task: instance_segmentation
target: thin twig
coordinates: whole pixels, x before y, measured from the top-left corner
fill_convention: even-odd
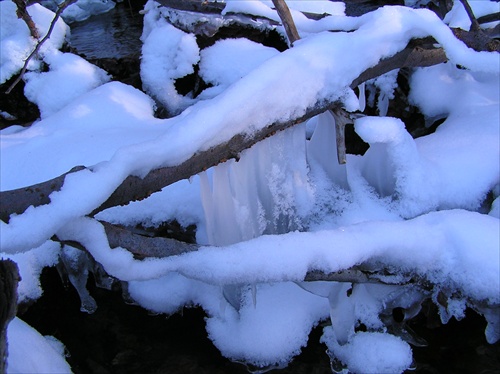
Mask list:
[[[464,7],[467,14],[471,22],[471,26],[470,31],[478,31],[480,30],[480,26],[467,0],[460,0],[460,1]]]
[[[24,65],[19,75],[15,81],[10,86],[5,93],[9,94],[20,81],[23,77],[27,69],[29,62],[38,52],[45,41],[49,39],[52,32],[54,28],[56,23],[64,9],[70,5],[76,2],[78,0],[67,0],[61,4],[60,4],[50,25],[49,29],[47,33],[37,44],[35,48],[25,61]]]

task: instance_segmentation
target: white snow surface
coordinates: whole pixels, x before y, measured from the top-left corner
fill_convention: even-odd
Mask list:
[[[0,45],[0,85],[9,79],[15,74],[21,70],[27,57],[31,54],[35,47],[36,41],[30,37],[30,33],[28,28],[23,20],[18,18],[16,14],[16,5],[10,0],[0,2],[0,20],[1,24]],[[53,52],[61,47],[69,30],[68,26],[60,19],[56,23],[49,39],[44,43],[40,49],[40,54],[42,57],[48,52]],[[28,12],[37,26],[37,29],[41,37],[45,36],[54,17],[54,13],[36,3],[28,7]],[[33,58],[28,65],[28,70],[37,69],[40,65],[40,60]]]
[[[6,373],[10,374],[41,373],[72,373],[71,369],[64,357],[64,353],[60,348],[64,348],[55,338],[42,336],[34,329],[16,316],[9,324],[7,330],[8,352]]]
[[[59,249],[50,237],[79,241],[110,275],[129,282],[130,295],[147,309],[170,314],[186,305],[200,305],[208,312],[207,333],[225,356],[258,365],[287,364],[307,342],[308,333],[322,320],[331,318],[332,330],[325,329],[324,341],[351,370],[365,372],[403,372],[411,363],[411,350],[399,338],[375,332],[353,334],[357,320],[374,330],[384,327],[378,314],[391,303],[408,308],[421,296],[407,287],[361,285],[347,298],[342,284],[315,282],[298,286],[308,271],[337,272],[362,263],[377,264],[424,277],[444,289],[462,294],[441,317],[460,316],[467,300],[500,303],[499,209],[500,171],[499,54],[472,51],[454,38],[449,28],[430,11],[388,6],[358,18],[344,17],[342,6],[329,2],[289,2],[292,8],[298,3],[333,14],[319,21],[297,19],[302,38],[283,54],[243,39],[225,40],[200,52],[194,37],[165,24],[151,0],[147,7],[141,72],[148,94],[181,114],[163,121],[154,117],[154,101],[148,95],[122,83],[108,81],[104,73],[81,59],[58,51],[68,27],[62,24],[41,55],[51,68],[47,73],[37,73],[38,64],[31,65],[25,93],[41,107],[42,118],[27,129],[17,125],[0,132],[0,190],[5,191],[49,180],[80,164],[90,168],[67,176],[63,189],[50,195],[51,204],[30,208],[0,224],[0,253],[18,262],[21,270],[20,299],[35,299],[41,294],[38,279],[42,267],[55,264]],[[99,206],[128,175],[143,176],[156,167],[177,165],[199,152],[241,133],[249,135],[273,122],[284,121],[302,114],[319,101],[341,99],[351,111],[360,107],[349,85],[361,72],[403,49],[412,37],[433,36],[445,49],[451,63],[416,70],[412,77],[410,99],[429,119],[447,117],[435,133],[413,140],[398,118],[364,117],[355,121],[355,130],[371,147],[363,156],[347,155],[347,165],[336,165],[334,119],[326,113],[242,152],[240,162],[230,161],[188,180],[175,183],[145,200],[101,212],[97,218],[120,224],[155,226],[174,218],[184,225],[198,224],[197,240],[204,245],[199,251],[168,258],[136,261],[126,249],[109,247],[102,225],[85,216]],[[22,67],[18,64],[35,46],[24,23],[13,16],[15,8],[9,0],[1,1],[1,71],[2,83]],[[214,85],[195,99],[175,92],[174,80],[191,72],[198,61],[202,76]],[[225,11],[244,11],[277,19],[268,2],[230,1]],[[50,22],[51,13],[37,4],[28,8],[41,28]],[[486,333],[490,342],[500,335],[491,315]],[[494,200],[491,211],[479,213],[481,204],[491,190]],[[393,82],[387,76],[383,88],[389,96]],[[16,328],[10,333],[21,340],[25,331]],[[21,364],[19,356],[11,356],[11,368]],[[391,348],[391,356],[376,349],[377,345]],[[310,141],[306,141],[306,129],[315,129]],[[31,357],[46,348],[32,349]],[[328,29],[350,31],[330,33]]]
[[[343,346],[339,346],[332,335],[331,328],[325,328],[325,334],[322,338],[332,352],[347,365],[349,372],[358,373],[374,374],[383,373],[401,373],[412,364],[412,355],[410,345],[399,338],[389,334],[373,332],[361,332],[356,334],[349,343]]]
[[[63,11],[61,16],[66,22],[70,23],[79,21],[83,21],[94,15],[105,13],[109,11],[115,7],[115,1],[111,0],[78,0],[78,1],[70,5]],[[56,11],[58,6],[64,2],[64,0],[42,0],[41,4],[49,9]]]
[[[452,8],[445,17],[443,21],[451,27],[457,27],[469,31],[471,24],[471,22],[463,5],[460,1],[455,1]],[[495,1],[489,1],[477,0],[475,1],[470,1],[469,4],[476,18],[495,13],[500,12],[500,3]],[[498,21],[485,24],[481,27],[493,27],[499,23]]]

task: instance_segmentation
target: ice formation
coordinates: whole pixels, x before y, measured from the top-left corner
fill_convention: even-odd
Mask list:
[[[312,328],[322,321],[332,321],[322,336],[334,360],[350,370],[400,372],[411,366],[411,350],[406,342],[423,344],[405,328],[404,322],[419,312],[422,300],[445,298],[447,307],[440,306],[440,319],[462,318],[466,307],[475,305],[487,320],[486,338],[492,343],[500,337],[495,308],[478,308],[477,304],[499,305],[499,135],[498,55],[467,50],[432,12],[387,6],[358,18],[343,16],[343,7],[330,2],[319,2],[333,15],[314,22],[294,12],[302,39],[282,54],[246,41],[225,41],[200,52],[193,35],[178,30],[164,20],[159,5],[151,1],[146,5],[141,74],[148,92],[175,112],[187,108],[178,116],[163,121],[153,117],[154,103],[148,95],[118,82],[107,83],[99,71],[72,56],[52,52],[61,46],[67,27],[61,22],[41,55],[53,68],[47,73],[28,75],[28,87],[43,109],[44,103],[39,90],[56,82],[61,85],[44,109],[44,118],[27,129],[13,128],[1,132],[1,189],[8,190],[50,179],[80,164],[91,168],[68,176],[62,190],[52,194],[50,204],[30,209],[0,224],[2,256],[14,258],[21,266],[20,294],[25,298],[37,298],[41,292],[37,279],[43,266],[52,266],[61,254],[70,273],[97,271],[75,248],[61,248],[49,238],[78,241],[109,274],[127,283],[130,296],[147,309],[170,314],[185,306],[200,305],[207,313],[207,333],[226,357],[267,368],[283,366],[301,351]],[[412,37],[432,36],[444,47],[451,63],[416,70],[410,81],[410,100],[429,118],[446,118],[435,133],[413,140],[398,118],[366,117],[355,120],[355,130],[371,147],[364,155],[347,155],[347,165],[337,165],[334,117],[328,112],[263,141],[241,154],[239,161],[228,161],[188,181],[178,182],[146,200],[100,213],[99,219],[131,225],[139,223],[159,224],[169,219],[198,224],[198,242],[205,244],[199,251],[163,259],[136,260],[123,248],[110,248],[102,224],[86,216],[101,204],[128,175],[143,176],[159,166],[173,166],[238,134],[251,135],[272,123],[297,117],[322,100],[342,99],[349,110],[363,109],[363,88],[358,101],[348,86],[361,72],[404,48]],[[1,1],[2,83],[20,69],[18,56],[26,56],[34,45],[24,24],[14,17],[15,7],[11,1]],[[303,282],[308,271],[339,272],[361,264],[376,272],[384,266],[395,271],[383,281],[406,284],[412,276],[423,277],[436,286],[432,290],[412,285]],[[195,99],[176,93],[174,80],[191,73],[199,60],[201,75],[216,86]],[[367,85],[377,87],[379,112],[384,115],[394,87],[395,71]],[[247,11],[277,19],[268,2],[231,1],[225,11]],[[73,278],[87,312],[95,308],[81,276]],[[29,8],[38,24],[47,25],[53,14],[36,4]],[[478,213],[488,192],[495,199],[490,212]],[[396,323],[390,318],[392,309],[402,309],[404,320]],[[80,66],[79,74],[68,76],[74,65]],[[356,330],[361,323],[369,329],[364,334]],[[34,61],[29,70],[37,70],[40,61]],[[69,88],[75,95],[68,101]],[[391,350],[377,351],[379,345]]]
[[[68,6],[61,15],[64,20],[69,23],[85,20],[91,16],[108,12],[116,6],[115,1],[111,0],[78,0],[78,1]],[[42,0],[40,3],[47,8],[52,10],[55,12],[64,0]]]
[[[206,174],[201,175],[202,200],[205,213],[205,219],[208,236],[208,244],[220,246],[232,244],[257,237],[264,234],[280,234],[304,228],[299,218],[307,213],[307,207],[312,198],[312,191],[308,181],[305,148],[305,127],[301,125],[280,133],[261,142],[251,149],[242,153],[238,162],[234,161],[227,162],[215,168],[211,174],[211,178]]]

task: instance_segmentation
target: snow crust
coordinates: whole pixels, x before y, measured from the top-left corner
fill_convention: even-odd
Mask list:
[[[496,53],[474,52],[455,39],[447,26],[430,11],[388,6],[357,18],[345,17],[343,5],[330,2],[290,2],[290,6],[333,14],[316,22],[294,11],[302,38],[283,54],[243,39],[228,39],[200,51],[194,36],[178,30],[164,20],[160,6],[151,0],[146,6],[141,73],[148,95],[122,83],[108,82],[108,77],[99,69],[70,54],[58,52],[68,28],[60,21],[57,33],[41,54],[50,71],[39,73],[40,61],[34,61],[27,76],[26,95],[40,106],[43,117],[29,128],[14,126],[0,132],[0,190],[6,191],[51,179],[80,164],[89,168],[68,176],[62,189],[50,195],[51,203],[10,217],[9,223],[0,222],[0,253],[18,262],[23,280],[20,285],[21,301],[40,297],[38,278],[42,268],[56,264],[59,253],[75,251],[50,241],[51,236],[80,242],[110,275],[129,283],[130,296],[147,309],[170,314],[185,306],[201,305],[207,312],[207,333],[226,357],[263,366],[284,365],[301,351],[312,328],[328,318],[333,326],[324,330],[323,341],[351,372],[402,372],[412,364],[409,344],[385,332],[381,314],[395,306],[417,311],[423,297],[438,297],[410,286],[358,284],[347,297],[348,284],[329,282],[302,282],[308,271],[338,272],[360,264],[393,268],[403,283],[408,274],[420,276],[448,291],[448,308],[440,310],[442,321],[462,317],[468,302],[500,303],[499,209],[500,171],[499,57]],[[96,218],[114,223],[156,225],[175,218],[184,225],[197,224],[197,241],[204,245],[199,251],[163,259],[135,260],[127,250],[109,247],[103,226],[85,216],[99,206],[128,175],[143,176],[156,167],[177,165],[195,154],[240,134],[251,135],[273,122],[284,121],[304,113],[319,101],[340,99],[352,111],[363,107],[348,85],[363,71],[404,48],[411,38],[432,35],[444,48],[451,62],[417,70],[412,74],[410,99],[429,119],[446,118],[435,133],[413,140],[400,120],[381,116],[356,119],[355,130],[371,147],[363,156],[347,155],[347,165],[336,164],[334,117],[328,112],[270,138],[241,153],[239,162],[229,161],[190,179],[167,187],[143,201],[102,211]],[[12,1],[1,1],[2,83],[17,72],[34,45],[23,22],[16,19]],[[198,62],[201,76],[214,85],[195,99],[175,91],[174,80],[191,73]],[[269,2],[229,1],[224,12],[243,12],[278,19]],[[370,83],[383,94],[377,108],[383,115],[394,88],[395,72]],[[36,4],[28,7],[40,28],[46,27],[53,14]],[[486,336],[491,343],[500,336],[494,314],[489,309],[482,311],[488,322]],[[180,115],[163,121],[154,117],[155,100]],[[495,198],[490,212],[479,212],[488,192]],[[11,335],[16,339],[25,336],[15,323]],[[359,322],[371,329],[366,333],[354,333]],[[21,364],[19,356],[11,356],[12,369]],[[28,355],[47,352],[41,345]]]

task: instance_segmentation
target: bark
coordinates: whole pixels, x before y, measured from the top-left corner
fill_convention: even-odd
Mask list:
[[[477,51],[500,52],[500,41],[489,36],[489,32],[479,30],[475,32],[471,31],[467,31],[457,28],[452,29],[455,36],[462,41],[469,47]],[[492,30],[498,32],[498,27]]]
[[[20,277],[16,263],[10,260],[1,260],[0,263],[0,373],[5,373],[6,371],[8,350],[7,333],[7,328],[10,321],[15,317],[17,310],[17,287]]]
[[[39,37],[39,33],[33,20],[27,10],[27,5],[26,0],[13,0],[17,7],[17,16],[25,22],[30,32],[30,34],[33,38],[38,39]]]
[[[478,23],[481,24],[489,23],[491,22],[500,21],[500,12],[495,12],[497,13],[494,13],[477,18]]]
[[[0,192],[0,219],[8,223],[10,214],[21,214],[31,205],[36,206],[48,204],[50,203],[49,195],[55,191],[59,191],[64,183],[66,175],[86,168],[83,166],[78,166],[73,168],[68,172],[48,181],[30,186],[8,191],[4,191]]]
[[[275,7],[281,20],[290,43],[293,47],[294,42],[300,39],[299,35],[291,14],[289,8],[284,0],[272,0]]]
[[[149,237],[135,234],[124,228],[105,222],[100,222],[104,227],[111,248],[121,247],[126,249],[136,256],[140,258],[150,257],[161,258],[178,255],[198,250],[200,245],[185,243],[174,239],[159,237]]]

